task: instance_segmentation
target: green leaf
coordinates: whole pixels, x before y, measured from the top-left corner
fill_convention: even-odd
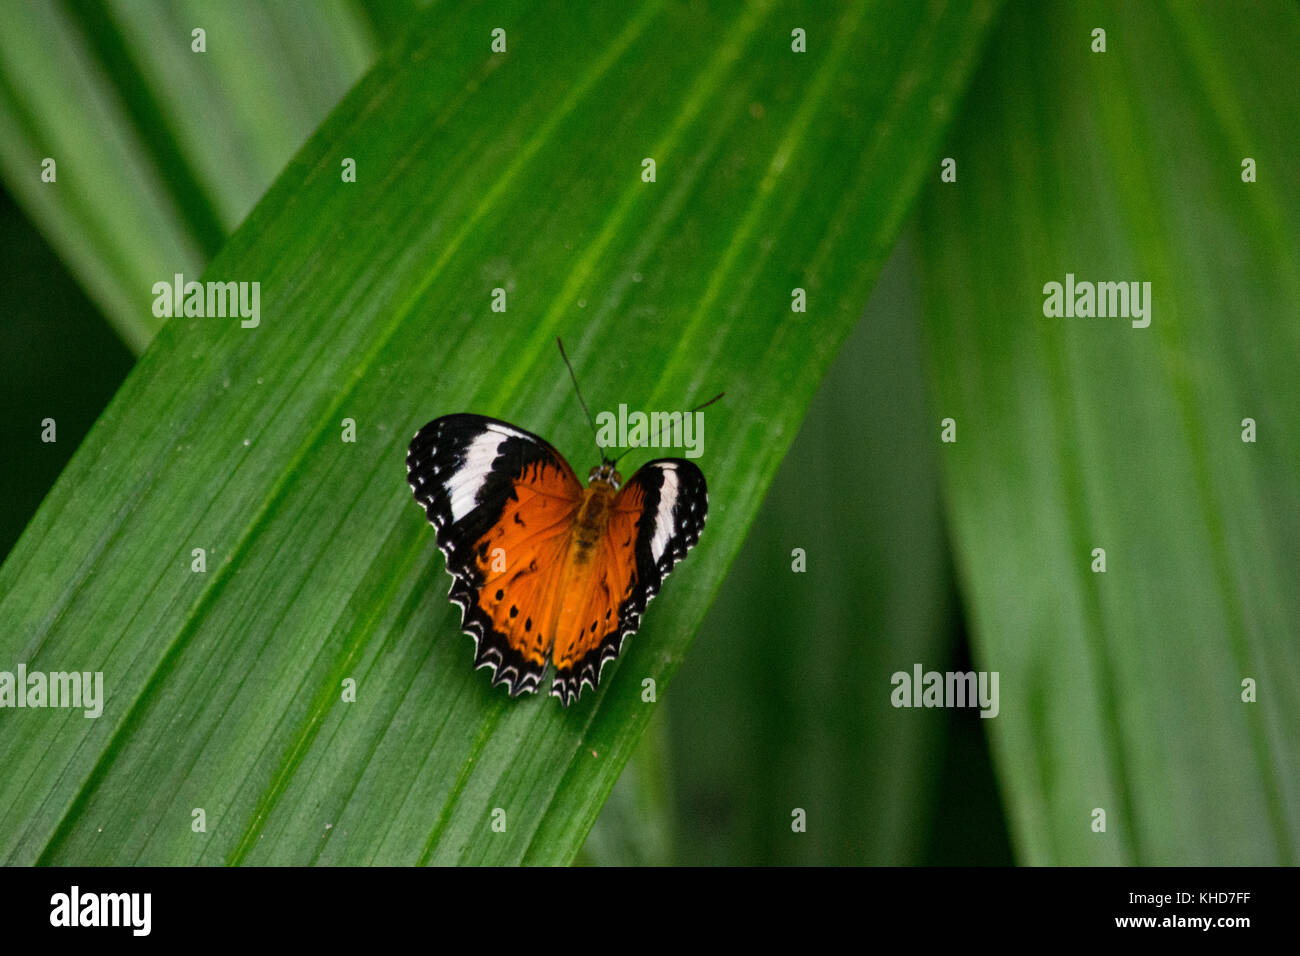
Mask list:
[[[928,412],[919,342],[920,305],[913,242],[903,241],[889,262],[864,314],[824,379],[795,441],[692,649],[691,665],[676,679],[670,707],[678,769],[682,861],[695,865],[824,864],[908,865],[921,862],[933,806],[947,711],[896,709],[890,704],[891,676],[919,664],[945,671],[953,654],[951,582],[939,497],[938,428]],[[791,830],[795,807],[806,812],[806,831]]]
[[[1300,128],[1293,97],[1300,23],[1294,4],[1095,4],[1010,9],[970,94],[949,153],[959,159],[959,181],[928,190],[922,216],[929,290],[927,336],[936,412],[956,419],[958,441],[943,448],[947,495],[962,584],[972,608],[978,667],[1000,673],[1001,714],[988,722],[1020,859],[1027,863],[1294,864],[1300,832],[1300,648],[1300,598],[1294,586],[1300,545],[1300,398],[1294,385],[1300,299],[1300,196],[1291,180]],[[1127,318],[1045,317],[1045,283],[1066,281],[1067,272],[1080,281],[1151,282],[1151,326],[1136,329]],[[1091,53],[1091,30],[1107,27],[1108,53]],[[1257,161],[1258,182],[1242,182],[1245,157]],[[1258,442],[1242,442],[1246,418],[1258,422]],[[1106,811],[1106,831],[1092,832],[1094,809]],[[1106,572],[1092,571],[1096,548],[1105,549]],[[1257,684],[1257,702],[1242,701],[1247,678]]]
[[[69,710],[11,711],[0,744],[0,857],[9,862],[324,863],[570,862],[655,707],[642,703],[642,680],[653,677],[663,697],[828,364],[859,314],[923,177],[937,172],[937,143],[997,5],[933,7],[810,4],[794,14],[813,42],[808,54],[790,52],[791,13],[770,3],[705,6],[648,2],[629,16],[612,5],[577,13],[559,3],[424,14],[325,123],[210,266],[207,279],[261,282],[261,325],[250,330],[231,318],[179,318],[164,326],[0,570],[0,658],[38,670],[103,671],[109,700],[98,721]],[[404,450],[414,430],[433,416],[466,409],[502,417],[547,436],[581,468],[596,452],[553,343],[562,334],[594,407],[682,408],[725,387],[728,399],[708,410],[703,466],[710,483],[712,510],[701,543],[670,580],[598,691],[564,711],[549,697],[511,701],[473,670],[432,534],[405,487]],[[509,53],[489,53],[490,29],[507,24]],[[357,157],[358,183],[340,183],[341,157]],[[808,289],[810,312],[791,313],[792,288]],[[508,312],[490,310],[492,289],[508,290]],[[207,573],[191,572],[193,549],[206,548]],[[642,182],[642,158],[657,160],[657,182]],[[341,442],[342,420],[356,420],[357,443]],[[340,702],[342,681],[357,681],[357,702]],[[490,829],[495,808],[505,811],[505,832]],[[195,809],[206,813],[206,831],[192,831]]]
[[[6,6],[6,29],[0,33],[0,171],[6,183],[128,345],[139,353],[165,321],[152,314],[152,284],[180,273],[195,278],[290,158],[376,56],[365,17],[345,0],[324,0],[310,5],[233,0],[215,4],[192,0],[69,0],[65,3],[21,0]],[[206,31],[206,53],[192,51],[191,30]],[[55,160],[56,181],[42,181],[42,160]]]
[[[669,784],[668,732],[666,724],[670,708],[656,708],[655,712],[591,828],[574,862],[579,865],[604,866],[663,866],[673,864],[674,825],[673,800]]]

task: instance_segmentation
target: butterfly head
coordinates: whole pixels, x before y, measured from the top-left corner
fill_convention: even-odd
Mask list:
[[[616,462],[639,445],[628,448],[614,459],[607,458],[602,449],[601,464],[590,471],[588,481],[590,486],[598,481],[608,485],[617,492],[622,483],[622,477],[615,469]],[[570,373],[576,394],[596,437],[597,447],[602,447],[600,443],[600,433],[579,388],[575,371],[567,356],[561,339],[557,335],[557,344],[563,360]],[[701,410],[722,398],[724,393],[719,393],[717,396],[691,410],[688,415]]]
[[[588,477],[589,484],[600,481],[611,485],[616,490],[622,485],[622,476],[614,467],[615,463],[608,459],[603,459],[601,465],[592,468]]]

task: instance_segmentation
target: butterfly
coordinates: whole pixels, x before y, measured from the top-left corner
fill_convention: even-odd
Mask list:
[[[699,540],[708,510],[707,485],[702,471],[688,459],[664,458],[646,462],[625,485],[613,459],[601,454],[601,465],[591,469],[585,488],[563,456],[542,438],[505,421],[461,412],[434,419],[415,433],[406,458],[409,485],[436,531],[436,540],[453,580],[448,598],[462,610],[462,630],[475,640],[474,668],[490,668],[493,686],[504,684],[510,697],[537,691],[550,665],[555,666],[550,691],[566,708],[588,686],[596,688],[604,665],[618,656],[627,637],[637,631],[648,604],[673,568]],[[579,401],[596,427],[578,390]]]

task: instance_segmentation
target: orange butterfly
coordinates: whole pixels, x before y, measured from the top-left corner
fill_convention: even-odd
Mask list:
[[[707,484],[699,468],[688,460],[667,458],[648,462],[624,485],[613,460],[603,456],[584,489],[566,460],[543,439],[506,422],[474,414],[454,414],[432,420],[414,435],[407,457],[408,482],[433,526],[453,582],[449,598],[462,609],[462,628],[476,641],[475,668],[490,667],[493,685],[504,683],[511,697],[537,690],[550,662],[556,667],[550,691],[566,708],[587,686],[596,687],[604,664],[618,656],[625,638],[636,631],[646,608],[673,567],[698,540],[707,512]]]

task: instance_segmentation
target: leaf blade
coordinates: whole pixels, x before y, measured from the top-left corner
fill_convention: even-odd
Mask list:
[[[0,650],[95,663],[114,676],[114,724],[84,728],[65,718],[42,761],[16,737],[0,738],[0,758],[28,772],[0,784],[0,806],[17,825],[0,834],[5,859],[219,862],[570,862],[650,715],[638,694],[643,675],[667,682],[709,604],[826,365],[858,316],[948,115],[968,71],[997,4],[958,5],[876,18],[862,2],[841,18],[812,6],[806,20],[835,41],[843,64],[771,58],[789,45],[773,7],[642,5],[629,21],[608,10],[568,15],[528,7],[514,20],[512,53],[493,58],[486,46],[494,15],[476,8],[423,17],[325,124],[211,265],[205,278],[261,280],[262,325],[180,318],[165,326],[0,571],[0,616],[16,622]],[[401,465],[408,436],[427,419],[452,410],[484,411],[541,432],[563,451],[590,441],[549,340],[563,332],[589,395],[679,404],[719,379],[735,402],[711,410],[730,455],[706,458],[714,494],[710,525],[592,701],[561,712],[549,699],[506,703],[471,669],[429,530],[410,503]],[[725,321],[683,332],[721,262],[735,277]],[[785,320],[804,262],[826,302],[807,326]],[[750,213],[773,157],[802,127],[827,130],[786,163]],[[656,184],[638,179],[646,142],[686,148],[680,168],[669,153]],[[852,71],[849,50],[874,37],[877,71]],[[338,184],[338,155],[360,156],[357,188]],[[339,704],[336,678],[358,678],[358,704]],[[192,547],[209,549],[207,577],[189,573]],[[490,312],[489,293],[498,286],[510,291],[509,313]],[[93,480],[107,506],[94,509],[77,491]],[[359,443],[339,441],[341,418],[356,418]],[[508,812],[504,834],[488,829],[494,808]],[[812,108],[799,99],[809,83],[824,95]],[[189,829],[196,808],[210,821],[205,834]],[[113,568],[130,568],[131,580],[106,581]],[[612,116],[603,138],[588,130]],[[892,125],[873,126],[874,106]],[[820,187],[843,178],[843,194]]]
[[[947,453],[946,486],[963,585],[971,596],[980,666],[1002,673],[1004,712],[991,731],[1022,860],[1032,863],[1284,863],[1294,858],[1300,811],[1294,739],[1284,730],[1300,711],[1292,633],[1300,605],[1278,585],[1294,575],[1297,487],[1289,456],[1297,446],[1295,405],[1285,366],[1258,349],[1260,340],[1294,351],[1296,330],[1277,318],[1294,311],[1297,293],[1294,247],[1300,204],[1241,181],[1242,138],[1269,168],[1281,161],[1295,120],[1268,91],[1247,35],[1287,49],[1300,32],[1293,7],[1252,7],[1250,31],[1213,6],[1098,4],[1079,14],[1053,9],[1049,26],[1017,7],[970,98],[987,106],[959,128],[956,146],[978,170],[1005,164],[1011,176],[980,175],[950,197],[931,193],[924,205],[931,297],[927,326],[935,403],[966,431]],[[1081,281],[1151,281],[1153,310],[1149,329],[1122,319],[1046,318],[1045,282]],[[1273,423],[1268,443],[1244,444],[1239,422],[1252,411]],[[1087,53],[1088,18],[1109,24],[1114,53]],[[1197,36],[1226,37],[1219,69],[1207,72]],[[1251,676],[1273,688],[1267,700],[1244,704],[1241,681]],[[1019,81],[1026,63],[1048,79],[1032,90]],[[1094,807],[1107,810],[1107,836],[1089,829]],[[1090,571],[1096,547],[1106,549],[1107,572]]]

